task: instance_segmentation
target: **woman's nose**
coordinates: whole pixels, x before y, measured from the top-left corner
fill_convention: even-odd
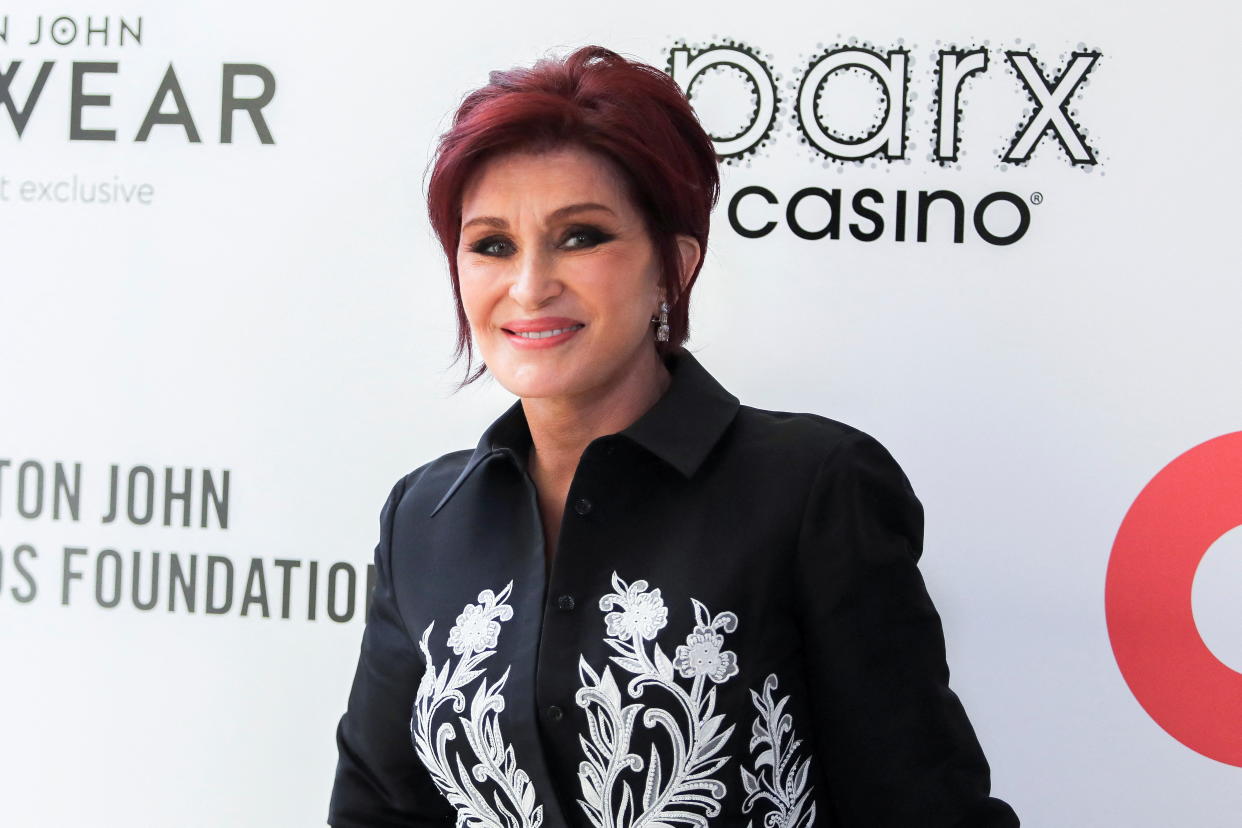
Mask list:
[[[520,257],[509,291],[510,296],[522,307],[532,309],[540,307],[561,293],[562,286],[555,273],[550,257],[536,252],[524,252]]]

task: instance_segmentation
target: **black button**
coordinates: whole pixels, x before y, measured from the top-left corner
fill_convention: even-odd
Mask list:
[[[566,611],[573,610],[575,606],[575,601],[572,595],[565,594],[558,597],[557,602],[558,608]]]
[[[605,450],[606,455],[610,456],[614,454],[616,447],[614,443],[609,443]]]
[[[591,501],[585,498],[580,498],[575,501],[574,508],[579,515],[587,515],[592,509],[592,505]]]
[[[554,721],[559,721],[563,718],[564,712],[562,708],[556,705],[550,705],[547,709],[547,715],[550,720]]]

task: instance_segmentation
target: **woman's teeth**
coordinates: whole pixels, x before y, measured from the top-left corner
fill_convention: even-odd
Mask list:
[[[583,325],[579,324],[573,326],[543,331],[513,332],[522,337],[534,339],[539,338],[546,338],[562,334],[571,330],[581,329]]]

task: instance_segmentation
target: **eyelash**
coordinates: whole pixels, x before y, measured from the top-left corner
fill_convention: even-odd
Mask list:
[[[586,226],[579,226],[571,229],[566,236],[567,240],[576,236],[584,236],[589,243],[573,249],[587,249],[612,240],[615,236],[597,228]],[[501,236],[489,236],[470,245],[468,249],[472,252],[492,257],[496,255],[485,251],[493,244],[508,241]]]

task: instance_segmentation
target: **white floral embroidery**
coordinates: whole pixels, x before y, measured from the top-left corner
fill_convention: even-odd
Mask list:
[[[814,821],[816,806],[810,796],[813,787],[806,787],[811,759],[795,757],[802,740],[794,738],[791,715],[783,711],[790,697],[786,696],[775,703],[771,694],[778,686],[777,676],[770,673],[764,682],[762,696],[751,690],[752,701],[758,712],[753,724],[749,749],[763,748],[754,760],[755,773],[740,767],[743,788],[748,795],[741,809],[748,814],[759,800],[766,800],[772,805],[761,822],[765,828],[810,828]]]
[[[512,580],[498,595],[489,589],[478,594],[479,604],[465,605],[445,643],[461,658],[455,665],[450,658],[437,670],[430,653],[429,638],[435,622],[428,625],[419,642],[427,665],[416,695],[415,712],[410,723],[414,746],[439,790],[457,810],[457,828],[539,828],[543,819],[543,806],[537,803],[534,787],[528,775],[517,767],[514,752],[500,731],[497,714],[505,708],[503,690],[510,668],[490,687],[481,664],[495,653],[501,623],[513,617],[513,608],[505,603],[512,591]],[[462,689],[482,676],[482,682],[471,697],[468,715],[457,718],[477,762],[469,771],[463,762],[464,749],[450,759],[447,744],[458,735],[452,723],[443,722],[431,737],[432,721],[438,709],[451,700],[453,712],[462,713],[467,703]],[[491,780],[495,789],[490,801],[473,783]]]
[[[692,599],[699,622],[686,640],[686,644],[677,646],[673,662],[684,679],[699,676],[706,676],[719,685],[739,672],[734,652],[721,650],[724,640],[709,620],[706,608],[697,599]]]
[[[628,586],[614,571],[611,582],[616,590],[600,599],[600,610],[620,609],[606,615],[607,644],[619,653],[610,660],[633,675],[626,687],[629,697],[638,699],[649,686],[668,692],[676,704],[671,708],[647,707],[642,722],[648,728],[660,728],[667,734],[672,762],[666,779],[656,747],[652,744],[641,793],[636,795],[621,774],[627,770],[641,772],[645,761],[629,750],[636,717],[645,709],[641,703],[623,704],[622,694],[607,665],[600,676],[580,656],[579,671],[583,686],[576,694],[576,701],[587,713],[590,737],[579,736],[586,759],[578,767],[583,798],[578,802],[595,828],[667,828],[676,824],[707,828],[708,818],[718,815],[727,787],[713,776],[731,757],[717,755],[732,733],[733,725],[721,730],[725,717],[715,713],[715,685],[738,673],[735,654],[720,650],[724,639],[717,631],[733,632],[737,626],[737,616],[727,611],[712,617],[705,606],[692,598],[698,623],[684,646],[677,649],[683,678],[693,679],[689,692],[677,683],[673,664],[657,643],[649,656],[646,645],[667,622],[667,612],[658,589],[647,592],[647,581],[637,580]]]
[[[612,572],[614,590],[600,599],[613,663],[631,674],[624,694],[638,700],[649,687],[669,694],[674,704],[663,707],[626,701],[609,665],[598,675],[580,655],[579,674],[583,685],[574,698],[586,712],[590,737],[578,737],[586,758],[578,767],[583,798],[578,801],[594,828],[708,828],[710,818],[718,816],[728,787],[714,776],[731,758],[718,755],[735,728],[715,711],[716,687],[740,673],[736,654],[724,648],[724,634],[736,631],[738,620],[732,611],[712,615],[705,605],[692,597],[696,624],[670,660],[658,644],[647,645],[667,624],[668,611],[658,589],[649,590],[644,579],[628,584]],[[495,654],[502,623],[514,617],[508,602],[513,581],[498,594],[484,589],[457,617],[445,643],[460,659],[435,666],[428,645],[434,622],[428,625],[419,642],[427,665],[419,685],[410,726],[415,749],[441,792],[457,811],[456,828],[541,828],[544,813],[529,775],[517,767],[514,751],[500,731],[498,714],[504,709],[509,668],[491,685],[481,664]],[[784,711],[790,696],[774,700],[778,677],[769,673],[761,694],[749,691],[757,712],[748,749],[757,750],[752,769],[739,768],[745,794],[742,811],[749,814],[763,799],[769,803],[761,828],[812,828],[817,810],[808,785],[810,757],[800,757],[790,715]],[[630,748],[639,713],[644,726],[666,737],[671,764],[665,769],[655,743],[646,762]],[[467,710],[464,688],[482,678],[470,698],[468,714],[432,729],[437,711],[448,702],[457,715]],[[469,744],[450,755],[449,745],[460,732]],[[632,785],[645,768],[639,794]],[[691,682],[689,690],[677,682],[677,675]],[[476,783],[491,782],[486,794]]]
[[[664,605],[658,588],[649,593],[645,591],[648,587],[646,580],[638,580],[628,586],[618,586],[625,583],[617,578],[614,571],[613,584],[622,594],[609,593],[600,599],[599,605],[601,610],[607,610],[614,606],[620,607],[621,612],[609,612],[605,618],[607,635],[623,639],[641,638],[650,641],[666,625],[668,610]]]
[[[457,624],[450,631],[447,643],[457,655],[482,652],[487,649],[493,649],[497,646],[500,624],[487,613],[481,605],[466,605],[461,614],[457,616]]]

